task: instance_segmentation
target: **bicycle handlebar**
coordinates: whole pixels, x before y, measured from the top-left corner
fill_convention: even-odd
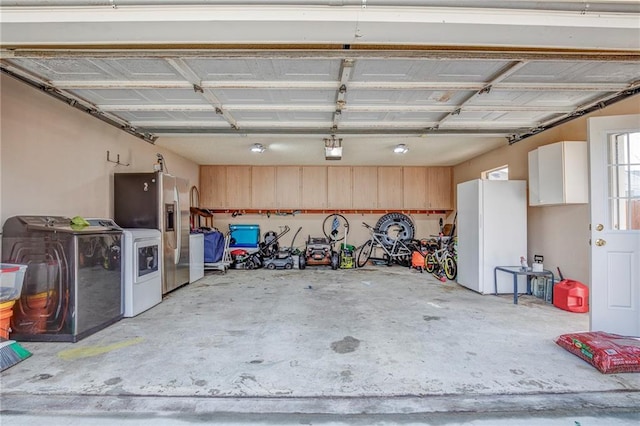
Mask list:
[[[367,228],[369,229],[373,229],[373,227],[372,227],[366,223],[364,222],[362,222],[362,225]]]

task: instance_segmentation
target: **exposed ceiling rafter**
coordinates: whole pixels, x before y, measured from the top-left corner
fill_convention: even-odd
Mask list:
[[[189,82],[193,87],[195,92],[200,93],[205,100],[214,107],[216,113],[222,116],[230,125],[233,129],[237,129],[238,125],[236,119],[224,109],[222,104],[215,94],[211,89],[202,87],[200,78],[189,66],[185,61],[179,58],[172,58],[170,59],[166,59],[167,63]]]

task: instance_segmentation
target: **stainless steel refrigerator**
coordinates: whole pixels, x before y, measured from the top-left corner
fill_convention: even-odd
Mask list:
[[[163,252],[163,268],[162,279],[163,295],[189,282],[189,181],[161,172],[151,172],[149,173],[114,173],[114,221],[123,228],[147,228],[160,230],[162,236]]]

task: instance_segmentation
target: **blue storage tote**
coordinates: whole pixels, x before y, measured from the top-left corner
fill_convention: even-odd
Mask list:
[[[229,226],[230,229],[231,241],[230,247],[235,247],[256,248],[259,246],[260,236],[260,230],[259,225],[237,224],[230,225]]]

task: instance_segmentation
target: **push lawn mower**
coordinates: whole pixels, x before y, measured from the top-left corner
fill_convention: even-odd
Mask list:
[[[290,230],[289,226],[285,225],[282,231],[278,234],[272,231],[265,233],[264,242],[259,243],[259,248],[257,252],[251,254],[246,263],[245,269],[255,269],[263,267],[266,259],[272,258],[278,253],[279,249],[278,240]]]
[[[293,251],[295,247],[294,244],[296,238],[298,234],[302,229],[302,227],[300,227],[292,239],[291,246],[286,248],[281,249],[277,249],[269,258],[265,258],[263,262],[265,268],[270,269],[292,269],[294,265]]]

